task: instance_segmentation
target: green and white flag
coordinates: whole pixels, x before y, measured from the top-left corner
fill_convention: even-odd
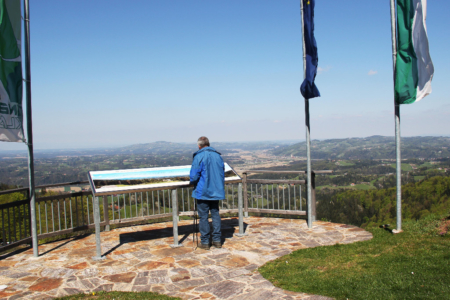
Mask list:
[[[431,82],[434,72],[434,67],[429,52],[429,46],[426,26],[427,0],[397,0],[397,52],[395,82],[395,100],[397,104],[408,104],[420,101],[424,97],[431,93]]]
[[[23,133],[22,90],[21,46],[21,11],[20,0],[0,0],[0,141],[17,142],[25,142]]]

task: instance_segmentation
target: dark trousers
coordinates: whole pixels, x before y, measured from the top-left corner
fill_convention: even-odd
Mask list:
[[[212,240],[215,242],[221,242],[221,219],[219,213],[219,200],[197,200],[197,206],[199,218],[200,219],[199,224],[199,230],[201,234],[201,244],[209,244],[210,238],[211,237],[210,232],[210,227],[208,217],[210,211],[212,219]]]

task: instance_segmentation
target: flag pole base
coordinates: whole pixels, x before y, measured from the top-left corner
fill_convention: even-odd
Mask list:
[[[248,235],[247,233],[237,233],[235,234],[234,235],[234,236],[239,237],[249,236]]]
[[[170,247],[172,248],[176,248],[183,247],[183,244],[179,243],[180,244],[171,244]]]
[[[394,234],[402,233],[404,231],[402,230],[393,229],[392,232]]]

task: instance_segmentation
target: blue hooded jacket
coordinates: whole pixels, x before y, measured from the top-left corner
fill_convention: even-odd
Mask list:
[[[219,152],[217,152],[213,147],[204,147],[193,154],[193,161],[190,172],[190,184],[194,185],[194,189],[192,193],[192,197],[199,200],[221,200],[225,199],[225,191],[224,187],[225,177],[225,169],[223,160]]]

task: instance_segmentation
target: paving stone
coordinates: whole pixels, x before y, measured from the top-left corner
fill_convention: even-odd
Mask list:
[[[78,271],[76,271],[76,270],[64,268],[60,268],[56,269],[52,268],[45,268],[45,269],[41,271],[40,275],[43,277],[56,278],[65,278],[69,277]]]
[[[185,259],[183,260],[177,261],[177,265],[178,264],[182,267],[187,268],[191,268],[200,265],[200,262],[198,260],[190,259]]]
[[[170,277],[171,281],[175,283],[175,282],[179,282],[179,281],[191,279],[191,278],[188,273],[179,273],[181,274],[177,274]]]
[[[170,283],[170,281],[169,277],[149,277],[149,284],[159,284]]]
[[[109,292],[107,291],[112,291],[113,289],[114,284],[104,284],[99,286],[93,290],[91,291],[95,292],[100,291],[104,291]]]
[[[245,270],[246,269],[250,271],[253,271],[257,269],[258,267],[259,266],[255,264],[252,264],[245,266]]]
[[[164,291],[166,291],[164,287],[160,285],[152,285],[151,287],[151,291],[153,292],[162,294],[166,292]]]
[[[194,289],[197,291],[207,292],[212,294],[220,299],[227,299],[231,297],[236,296],[241,294],[246,284],[229,280],[225,280],[227,281],[222,281],[217,283],[211,284]]]
[[[13,300],[26,298],[25,297],[32,294],[32,292],[28,291],[26,292],[17,294],[12,296],[7,299],[9,300]]]
[[[272,289],[274,287],[272,283],[268,281],[264,280],[266,281],[258,282],[260,283],[255,283],[251,284],[252,287],[256,289]]]
[[[228,279],[239,276],[247,274],[251,274],[249,273],[251,272],[246,269],[241,269],[243,268],[235,270],[222,274],[227,279]]]
[[[62,278],[50,278],[42,277],[33,285],[29,287],[29,290],[34,291],[44,292],[52,290],[57,288],[62,284],[63,280]]]
[[[26,277],[32,275],[31,273],[25,272],[18,273],[14,272],[13,272],[8,275],[6,275],[7,277],[12,278],[18,279],[21,278]]]
[[[151,290],[151,286],[149,285],[134,285],[131,290],[137,292],[149,292]]]
[[[206,268],[192,268],[190,271],[191,275],[195,278],[200,277],[204,277],[209,275],[216,274],[219,272],[213,268],[209,267]]]
[[[204,277],[205,282],[208,283],[214,283],[224,280],[224,277],[219,274],[215,274],[213,275],[209,275],[211,276]]]
[[[234,268],[239,267],[244,267],[249,265],[250,264],[247,259],[241,256],[233,255],[220,264],[226,267],[230,267]]]
[[[192,287],[199,286],[206,283],[205,282],[204,279],[193,279],[189,280],[182,281],[175,283],[176,286],[182,289]]]
[[[203,265],[211,265],[215,263],[215,261],[211,259],[205,259],[207,260],[202,260],[201,263]]]
[[[271,291],[265,290],[254,290],[254,291],[237,296],[232,298],[232,299],[236,299],[255,300],[263,300],[280,299],[281,295],[277,295],[277,294]]]
[[[82,270],[88,268],[89,264],[87,262],[84,262],[70,266],[67,266],[67,268],[71,269],[80,270],[80,269]]]
[[[158,268],[163,268],[167,266],[167,263],[162,262],[158,261],[150,261],[142,263],[141,263],[136,266],[138,269],[143,270],[150,270]]]
[[[124,273],[120,274],[110,275],[103,277],[103,279],[113,282],[119,283],[123,282],[127,283],[131,283],[136,276],[136,273],[132,272],[128,272],[130,273]]]
[[[76,273],[77,277],[80,278],[89,278],[96,277],[98,275],[99,271],[97,268],[89,268],[82,270]]]
[[[21,281],[32,282],[33,282],[39,279],[41,277],[35,276],[30,276],[26,277],[20,278]]]
[[[166,277],[168,274],[168,270],[152,270],[154,271],[150,271],[148,276],[153,277]]]
[[[207,250],[193,249],[192,233],[184,240],[184,247],[171,249],[169,245],[173,242],[171,222],[161,223],[115,229],[101,234],[103,252],[109,252],[105,261],[93,261],[91,257],[95,255],[95,240],[93,234],[76,239],[72,239],[40,246],[39,251],[46,254],[34,259],[32,249],[6,258],[0,256],[0,284],[8,285],[8,289],[0,292],[0,298],[41,300],[64,296],[72,293],[119,290],[124,291],[150,291],[179,297],[183,299],[312,299],[330,299],[325,297],[285,291],[275,287],[258,273],[256,269],[269,261],[303,248],[340,243],[351,243],[371,239],[371,234],[357,227],[327,222],[314,222],[312,230],[308,228],[304,220],[250,217],[246,219],[248,236],[241,237],[227,236],[230,232],[239,230],[237,218],[222,221],[225,236],[224,248]],[[179,223],[181,234],[185,225],[190,226],[192,222],[182,219]],[[156,236],[155,228],[161,232],[169,237]],[[148,241],[153,232],[154,239]]]
[[[63,290],[65,295],[73,295],[83,293],[84,291],[79,289],[73,288],[64,288]]]

